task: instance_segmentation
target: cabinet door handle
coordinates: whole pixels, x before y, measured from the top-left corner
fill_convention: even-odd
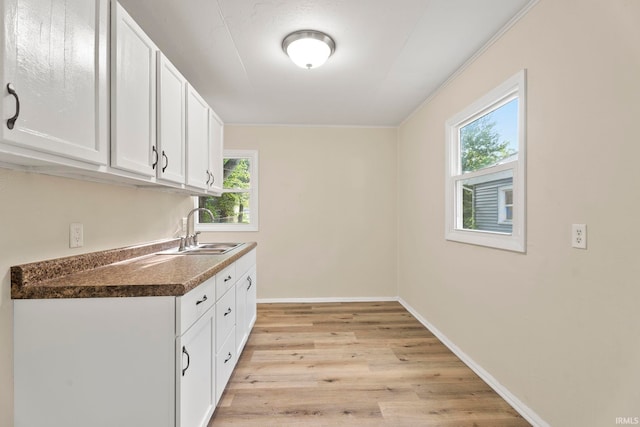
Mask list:
[[[152,150],[155,156],[155,159],[152,165],[152,169],[154,169],[154,171],[158,163],[158,154],[157,150],[155,146],[154,147],[153,145]]]
[[[211,177],[211,184],[212,186],[215,182],[215,175],[212,173],[210,173]]]
[[[20,112],[20,105],[19,98],[16,91],[14,86],[12,83],[8,83],[7,86],[7,90],[9,94],[14,96],[16,101],[16,110],[15,115],[7,120],[7,126],[9,129],[13,129]]]
[[[206,173],[207,175],[207,179],[206,183],[207,187],[209,184],[210,186],[211,174],[207,169]]]
[[[247,288],[248,291],[252,286],[252,279],[249,275],[247,278],[247,279],[249,283],[248,287]]]
[[[182,370],[182,376],[186,375],[185,374],[185,373],[189,367],[190,363],[190,356],[188,352],[187,351],[185,346],[183,346],[182,349],[182,353],[187,355],[187,366],[183,369]]]
[[[167,154],[166,156],[164,149],[162,152],[162,156],[164,160],[165,158],[165,165],[162,169],[162,172],[165,172],[166,168],[167,170],[168,164],[169,164]]]
[[[232,310],[230,306],[225,313],[222,315],[226,317],[228,315],[232,312]]]
[[[233,353],[229,352],[227,357],[224,361],[225,365],[228,361],[230,361],[232,357],[232,354]]]
[[[226,282],[232,279],[232,278],[229,274],[224,280],[224,282]]]
[[[196,304],[197,305],[198,305],[206,301],[207,301],[207,297],[206,294],[205,294],[202,299],[197,301]]]

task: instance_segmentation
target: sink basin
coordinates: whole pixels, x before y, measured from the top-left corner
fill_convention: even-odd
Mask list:
[[[201,243],[196,246],[186,248],[182,251],[176,248],[157,253],[165,256],[166,255],[222,255],[242,245],[244,243]]]

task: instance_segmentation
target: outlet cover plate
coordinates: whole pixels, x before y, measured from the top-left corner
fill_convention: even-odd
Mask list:
[[[83,223],[71,223],[69,230],[69,247],[74,248],[83,247]]]
[[[572,248],[585,249],[587,248],[587,229],[586,224],[572,224]]]

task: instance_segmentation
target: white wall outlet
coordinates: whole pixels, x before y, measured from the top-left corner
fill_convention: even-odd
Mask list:
[[[187,230],[187,217],[183,217],[181,221],[181,230],[182,232],[186,232]]]
[[[71,223],[69,231],[69,247],[74,248],[83,247],[83,223]]]
[[[586,224],[572,224],[572,248],[587,249],[587,231]]]

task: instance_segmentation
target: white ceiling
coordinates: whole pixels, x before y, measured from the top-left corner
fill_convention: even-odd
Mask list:
[[[530,0],[119,0],[126,9],[213,108],[225,123],[244,124],[270,124],[396,126],[406,118],[462,65],[532,1]],[[314,29],[328,33],[336,41],[336,51],[323,67],[308,70],[295,66],[281,49],[282,38],[299,29]]]

